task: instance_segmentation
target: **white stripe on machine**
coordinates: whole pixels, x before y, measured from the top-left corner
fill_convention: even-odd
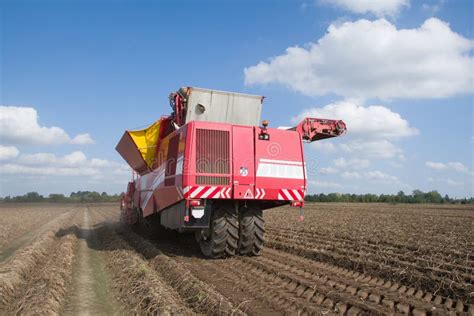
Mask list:
[[[282,178],[289,179],[304,179],[304,168],[302,164],[297,165],[274,163],[268,163],[260,162],[258,166],[256,177],[261,177]]]
[[[294,161],[282,160],[268,159],[262,158],[261,157],[260,162],[272,163],[277,164],[284,164],[295,165],[299,165],[299,166],[303,165],[303,163],[299,161]]]

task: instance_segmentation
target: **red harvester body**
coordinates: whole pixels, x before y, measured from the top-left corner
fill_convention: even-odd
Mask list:
[[[204,254],[214,258],[237,254],[259,255],[263,245],[264,229],[262,210],[286,204],[303,207],[307,183],[302,140],[309,142],[345,134],[345,124],[339,120],[306,118],[294,128],[288,129],[268,128],[266,122],[259,126],[263,97],[187,87],[171,94],[170,98],[173,114],[162,118],[145,130],[125,132],[116,149],[129,164],[138,176],[129,183],[122,202],[122,219],[130,225],[153,219],[155,224],[185,232],[194,232]]]

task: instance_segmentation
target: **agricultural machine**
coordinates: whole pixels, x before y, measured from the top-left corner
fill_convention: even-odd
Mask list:
[[[261,211],[286,204],[303,209],[307,181],[302,142],[311,142],[342,135],[347,130],[344,121],[314,118],[305,118],[294,128],[269,128],[267,120],[259,124],[264,97],[230,92],[184,87],[169,96],[172,114],[163,117],[145,129],[125,132],[115,148],[135,172],[122,199],[122,220],[129,225],[146,222],[181,232],[194,232],[204,256],[218,258],[235,255],[258,255],[262,252],[265,228]]]

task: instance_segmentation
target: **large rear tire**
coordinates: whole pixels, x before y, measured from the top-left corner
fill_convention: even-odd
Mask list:
[[[263,218],[262,210],[260,208],[255,206],[250,206],[252,207],[244,208],[241,212],[240,218],[239,233],[239,251],[240,255],[257,256],[261,255],[265,240],[265,222]]]
[[[218,207],[213,213],[211,219],[210,227],[207,234],[200,234],[199,242],[202,253],[207,257],[217,259],[236,255],[239,235],[239,225],[237,215],[231,210],[224,207]]]

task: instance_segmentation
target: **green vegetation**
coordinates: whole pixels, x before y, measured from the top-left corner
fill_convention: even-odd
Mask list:
[[[419,190],[414,190],[411,195],[406,195],[402,190],[395,195],[391,195],[383,194],[379,195],[373,194],[362,194],[358,195],[354,194],[345,194],[337,193],[306,195],[305,197],[305,201],[312,202],[362,202],[369,203],[373,202],[384,203],[431,203],[440,204],[444,203],[463,204],[474,204],[474,198],[452,199],[448,195],[442,196],[437,191],[423,192]]]
[[[117,194],[113,195],[109,195],[105,192],[100,193],[93,191],[80,191],[76,192],[72,192],[68,197],[62,194],[51,194],[47,197],[42,196],[36,192],[29,192],[24,195],[11,197],[12,196],[7,196],[4,198],[0,198],[0,203],[14,203],[37,202],[46,202],[61,203],[74,202],[78,203],[87,202],[87,203],[94,202],[118,202],[120,199],[120,195]]]
[[[474,204],[474,198],[453,199],[446,195],[444,197],[436,191],[423,192],[419,190],[414,190],[411,195],[406,195],[402,190],[395,195],[391,195],[383,194],[379,195],[373,194],[352,194],[332,193],[326,194],[322,193],[305,196],[305,201],[310,202],[358,202],[369,203],[373,202],[384,203],[430,203],[441,204],[445,203],[458,204]],[[75,202],[80,203],[85,202],[89,203],[94,202],[116,202],[120,201],[120,194],[109,195],[105,192],[100,193],[93,191],[80,191],[72,192],[68,197],[62,194],[50,194],[47,198],[35,192],[30,192],[24,195],[19,196],[0,198],[0,203],[13,203],[36,202],[47,202],[60,203]]]

